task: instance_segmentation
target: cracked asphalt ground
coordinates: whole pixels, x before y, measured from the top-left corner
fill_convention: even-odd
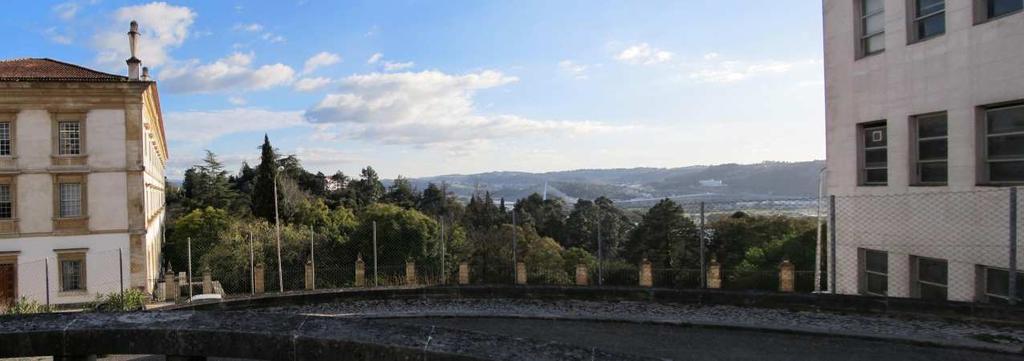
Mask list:
[[[1024,355],[1020,356],[983,351],[943,348],[905,343],[851,338],[686,326],[643,324],[624,322],[608,322],[474,317],[426,318],[380,319],[374,322],[444,327],[546,341],[551,341],[646,357],[677,360],[764,360],[768,361],[821,360],[843,361],[866,360],[916,360],[929,361],[952,360],[978,360],[995,361],[1024,359]]]

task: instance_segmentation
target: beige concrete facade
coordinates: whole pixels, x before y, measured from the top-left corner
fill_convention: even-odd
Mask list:
[[[162,240],[164,204],[164,170],[167,154],[155,82],[140,80],[107,82],[45,81],[8,82],[0,81],[0,114],[8,114],[13,130],[13,150],[11,156],[0,156],[0,180],[10,179],[14,184],[13,216],[9,227],[0,227],[0,254],[16,255],[18,265],[18,294],[42,302],[48,297],[52,304],[94,301],[96,294],[132,287],[151,292],[159,276],[160,244]],[[85,291],[68,293],[60,291],[58,261],[69,252],[85,255]],[[56,122],[71,118],[82,123],[82,150],[80,155],[62,156],[56,152]],[[61,218],[58,213],[57,184],[70,179],[82,185],[82,216]],[[42,286],[49,283],[49,292]]]
[[[837,206],[836,289],[841,293],[864,293],[865,281],[862,248],[888,252],[888,296],[914,297],[913,261],[921,257],[939,259],[948,262],[948,300],[979,301],[984,279],[979,267],[1005,268],[1008,264],[1006,207],[1005,185],[988,182],[983,173],[983,108],[994,105],[1024,103],[1024,13],[1019,11],[986,20],[985,0],[945,0],[945,33],[924,40],[916,41],[914,0],[884,0],[884,51],[864,57],[859,40],[862,33],[862,0],[823,0],[826,80],[827,192],[840,198]],[[945,112],[947,118],[947,182],[925,186],[917,181],[914,116]],[[883,185],[865,185],[862,124],[884,121],[887,133],[887,182]],[[978,191],[969,195],[941,193]],[[890,198],[870,198],[875,195],[896,195]]]

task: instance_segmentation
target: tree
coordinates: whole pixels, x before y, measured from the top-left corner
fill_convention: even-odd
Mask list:
[[[202,164],[195,165],[186,171],[182,186],[184,195],[183,204],[186,210],[200,209],[210,207],[237,211],[239,194],[233,190],[223,165],[211,151],[207,150]]]
[[[361,172],[360,179],[352,183],[352,192],[351,196],[353,199],[356,207],[363,208],[378,202],[385,195],[385,189],[379,178],[378,174],[371,166],[367,166]]]
[[[698,268],[699,264],[697,230],[692,220],[685,216],[683,209],[677,204],[669,199],[661,200],[645,214],[640,223],[632,233],[623,250],[624,256],[633,263],[638,263],[644,259],[649,259],[656,268]]]
[[[261,147],[261,161],[256,170],[252,196],[252,213],[256,216],[264,219],[272,223],[275,221],[275,197],[277,196],[275,190],[275,184],[278,180],[277,155],[274,149],[269,142],[269,137],[265,135],[264,142]]]
[[[415,208],[418,202],[418,196],[409,179],[399,175],[393,182],[384,196],[384,201],[388,203],[394,204],[404,208],[411,209]]]
[[[544,200],[538,193],[534,193],[524,199],[518,200],[514,206],[513,212],[515,212],[518,222],[532,225],[537,231],[539,235],[549,237],[556,239],[564,239],[564,230],[565,214],[564,210],[565,204],[561,198],[548,199]]]
[[[176,270],[185,270],[187,263],[188,247],[191,239],[192,253],[196,255],[204,254],[220,242],[222,233],[231,227],[234,220],[226,210],[209,207],[201,209],[195,209],[174,221],[172,231],[169,232],[168,242],[165,246],[165,259],[172,264],[172,268]]]
[[[463,216],[463,223],[471,229],[480,230],[488,230],[505,222],[506,215],[495,205],[489,192],[485,192],[483,196],[477,195],[472,196]]]
[[[373,252],[373,224],[376,223],[376,229],[378,249],[378,264],[389,266],[403,265],[407,259],[414,259],[425,267],[439,260],[440,246],[437,241],[439,228],[437,222],[425,215],[415,210],[404,209],[394,205],[382,203],[377,203],[367,206],[360,215],[361,222],[356,230],[352,240],[355,249],[370,263]]]
[[[426,214],[436,217],[442,217],[450,220],[460,218],[464,212],[462,204],[452,195],[447,193],[443,187],[439,187],[433,183],[429,183],[427,187],[419,198],[417,209]]]

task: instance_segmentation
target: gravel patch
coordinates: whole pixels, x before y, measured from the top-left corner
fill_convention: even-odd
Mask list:
[[[789,331],[890,339],[996,350],[1007,352],[1024,352],[1024,328],[952,320],[806,311],[713,305],[664,304],[658,303],[626,301],[617,302],[566,300],[557,301],[524,299],[394,299],[390,300],[364,300],[262,309],[261,312],[278,312],[337,317],[368,318],[429,317],[496,317],[563,318],[606,321],[610,320],[750,328],[775,331]]]

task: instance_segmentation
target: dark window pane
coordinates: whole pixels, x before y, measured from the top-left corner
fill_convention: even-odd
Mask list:
[[[946,285],[947,281],[947,263],[943,261],[924,258],[918,258],[918,279],[922,281]]]
[[[887,183],[887,169],[874,169],[870,170],[866,170],[865,175],[865,183],[878,184],[883,184]]]
[[[1007,135],[1003,136],[994,136],[988,138],[988,158],[993,160],[1000,159],[1007,159],[1020,158],[1024,157],[1024,135]]]
[[[924,183],[946,183],[948,180],[947,162],[934,162],[932,163],[920,163],[918,166],[919,176],[919,180]]]
[[[920,290],[920,298],[927,300],[947,300],[947,287],[936,286],[925,284],[919,284]]]
[[[887,277],[885,276],[874,274],[867,274],[867,290],[869,293],[881,295],[887,295]]]
[[[883,167],[887,165],[887,150],[883,148],[884,149],[874,149],[865,151],[865,167]]]
[[[886,129],[883,125],[882,127],[864,127],[864,147],[877,147],[886,145]]]
[[[1024,181],[1024,162],[993,162],[989,164],[989,180],[996,182]]]
[[[1006,296],[1009,294],[1009,272],[1004,270],[992,269],[986,269],[986,293],[995,295]]]
[[[917,22],[918,32],[918,39],[923,39],[942,34],[945,32],[945,18],[944,14],[938,14],[920,20]]]
[[[987,111],[987,117],[988,133],[993,134],[1011,132],[1024,131],[1024,106],[1013,107],[993,109]]]
[[[1024,6],[1024,0],[989,0],[988,7],[988,15],[990,18],[1004,15],[1012,12],[1021,10]]]
[[[919,138],[939,137],[947,135],[947,127],[946,114],[941,115],[917,117],[918,133]]]
[[[883,252],[866,250],[865,253],[866,261],[865,259],[866,270],[879,273],[887,273],[887,253]]]
[[[864,9],[862,9],[864,14],[869,14],[878,10],[882,9],[884,5],[882,0],[863,0],[862,4]]]
[[[944,0],[917,0],[917,16],[922,16],[940,11],[944,9]]]
[[[918,158],[920,160],[945,160],[947,157],[947,139],[936,139],[934,140],[919,141]]]

